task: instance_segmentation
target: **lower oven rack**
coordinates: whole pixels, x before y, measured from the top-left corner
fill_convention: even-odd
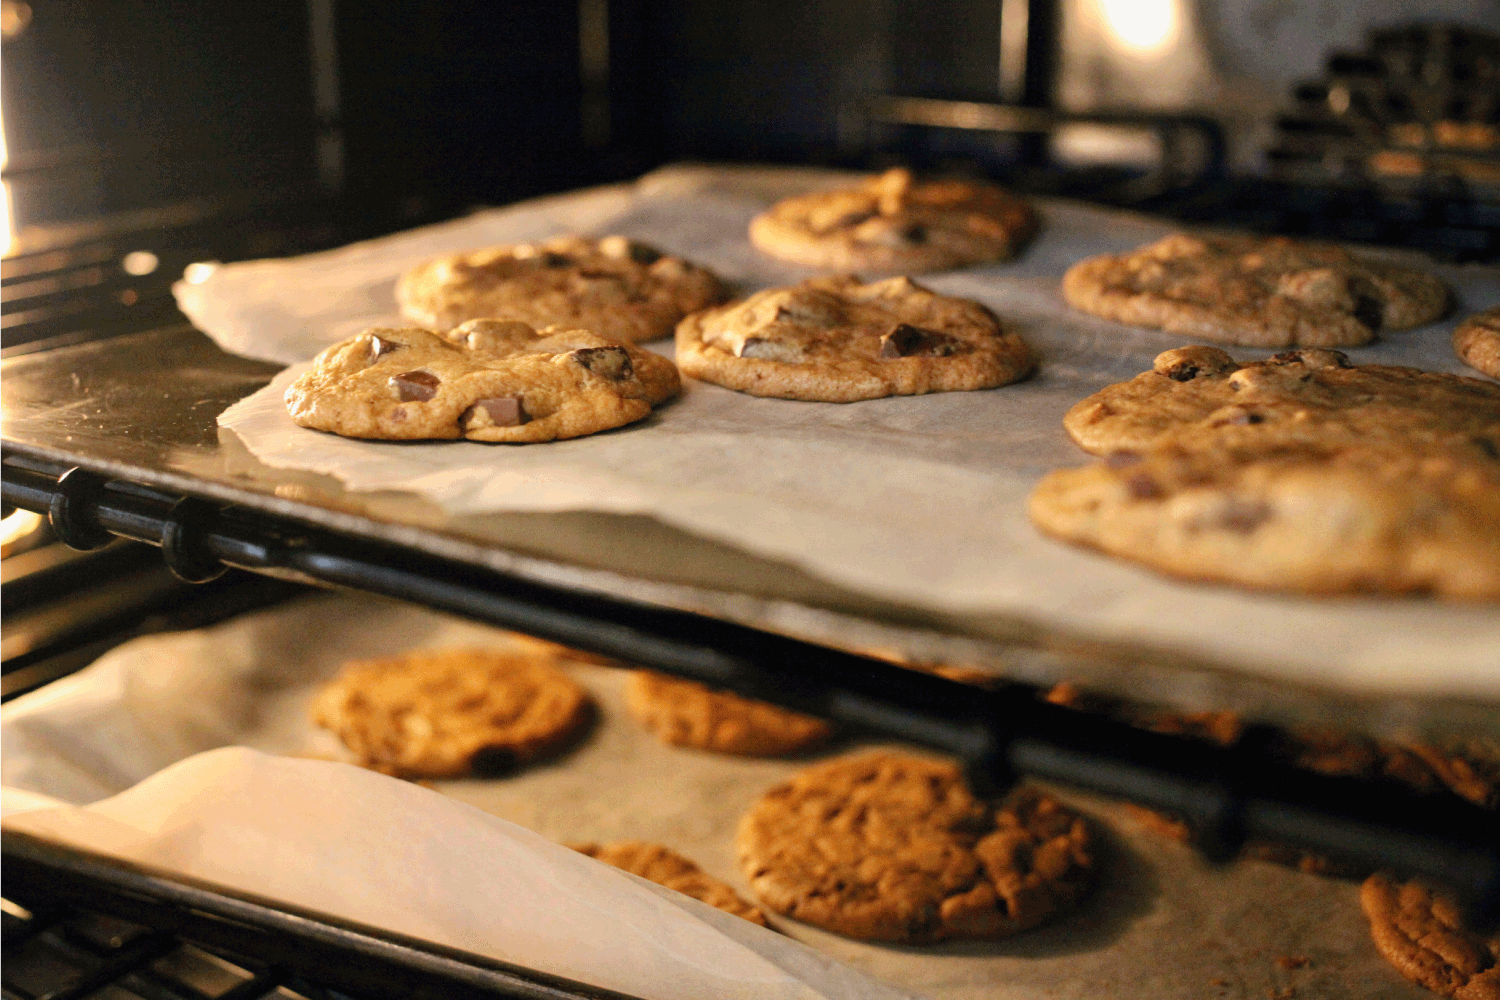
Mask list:
[[[870,732],[932,746],[960,758],[977,789],[994,791],[1020,776],[1038,777],[1137,802],[1183,816],[1207,855],[1228,859],[1251,838],[1291,844],[1357,864],[1426,877],[1451,888],[1481,926],[1500,916],[1500,817],[1465,801],[1430,801],[1403,789],[1299,771],[1274,757],[1269,730],[1253,730],[1234,747],[1224,748],[1150,732],[1050,704],[1032,687],[1014,683],[991,691],[711,617],[550,586],[386,543],[352,538],[274,515],[100,476],[82,468],[57,467],[15,454],[4,460],[4,503],[46,514],[57,536],[78,548],[102,546],[118,535],[161,547],[168,566],[186,581],[212,580],[225,567],[395,597],[711,684]]]

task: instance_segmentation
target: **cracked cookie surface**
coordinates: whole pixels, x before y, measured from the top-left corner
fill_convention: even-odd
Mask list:
[[[446,330],[474,319],[513,319],[538,327],[557,325],[582,328],[615,340],[637,343],[667,336],[682,316],[724,300],[724,286],[710,270],[619,235],[595,239],[569,235],[537,243],[497,246],[434,258],[405,272],[395,289],[403,316],[429,329]]]
[[[680,378],[673,363],[651,352],[585,331],[551,329],[538,332],[520,321],[471,321],[442,336],[420,329],[372,329],[326,349],[286,391],[285,402],[297,425],[355,438],[386,440],[452,440],[523,443],[578,437],[640,420],[680,390]]]
[[[1458,326],[1453,335],[1452,345],[1456,354],[1465,364],[1494,378],[1500,378],[1500,307],[1471,316]]]
[[[1092,467],[1054,471],[1041,481],[1030,498],[1030,517],[1045,533],[1186,577],[1308,592],[1425,592],[1471,599],[1500,599],[1500,387],[1481,380],[1392,366],[1352,366],[1340,352],[1314,348],[1287,352],[1266,361],[1241,366],[1217,348],[1191,347],[1162,353],[1151,371],[1103,390],[1073,407],[1064,419],[1066,429],[1083,448],[1108,457]]]
[[[898,753],[877,752],[816,765],[766,793],[741,820],[736,844],[742,868],[760,902],[776,912],[857,939],[917,943],[959,938],[994,939],[1029,929],[1072,907],[1092,885],[1095,861],[1088,825],[1082,818],[1042,791],[1023,785],[994,805],[974,798],[956,766]]]
[[[709,905],[765,927],[770,926],[761,911],[738,895],[733,888],[703,871],[696,863],[665,846],[637,841],[619,841],[606,844],[586,843],[567,845],[572,849],[605,863],[694,898]]]
[[[1398,882],[1379,872],[1365,881],[1359,898],[1368,920],[1377,949],[1403,977],[1436,993],[1457,1000],[1500,1000],[1500,935],[1485,938],[1466,927],[1455,905],[1419,882]]]
[[[889,396],[992,388],[1017,380],[1030,371],[1034,360],[1019,336],[1005,330],[994,314],[977,302],[938,295],[902,276],[868,284],[846,275],[811,279],[793,287],[764,290],[743,301],[688,316],[677,328],[677,362],[685,374],[754,395],[803,400],[846,402]]]
[[[634,718],[668,744],[740,756],[779,756],[794,753],[822,742],[831,734],[833,726],[825,720],[688,681],[649,671],[633,671],[626,689],[626,705]]]
[[[335,733],[364,766],[404,778],[452,778],[474,773],[497,776],[567,742],[588,719],[592,703],[583,688],[558,669],[551,657],[473,649],[416,650],[393,658],[348,662],[338,677],[319,692],[310,708],[314,723]]]
[[[1122,323],[1160,329],[1197,339],[1259,347],[1307,346],[1316,348],[1367,344],[1380,330],[1401,330],[1438,320],[1447,308],[1448,290],[1438,278],[1421,271],[1356,256],[1334,245],[1298,242],[1282,237],[1213,237],[1175,233],[1126,255],[1101,255],[1076,264],[1065,273],[1062,286],[1065,299],[1073,308]]]
[[[847,188],[809,193],[781,201],[752,221],[749,232],[753,244],[773,257],[808,266],[838,270],[919,273],[1010,259],[1037,229],[1037,214],[1026,201],[996,186],[982,182],[959,180],[918,181],[908,170],[897,168]]]

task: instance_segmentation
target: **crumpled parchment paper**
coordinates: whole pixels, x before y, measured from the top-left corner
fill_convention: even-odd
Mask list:
[[[1402,598],[1303,598],[1183,582],[1041,537],[1025,516],[1026,497],[1045,471],[1087,460],[1061,429],[1062,414],[1081,397],[1148,368],[1155,353],[1183,345],[1177,336],[1105,322],[1067,309],[1056,286],[1066,266],[1088,255],[1130,249],[1169,230],[1161,221],[1084,205],[1044,200],[1042,233],[1016,262],[920,278],[937,291],[979,299],[1020,332],[1039,357],[1038,371],[1024,382],[991,390],[837,404],[761,399],[688,379],[683,396],[639,424],[587,438],[532,446],[494,446],[464,442],[418,445],[347,440],[293,426],[281,396],[300,368],[294,367],[219,417],[262,463],[331,474],[352,490],[403,490],[421,494],[453,514],[586,510],[649,515],[677,528],[796,566],[853,590],[935,611],[1004,615],[1061,635],[1220,664],[1289,681],[1371,694],[1500,699],[1500,616],[1493,607]],[[439,252],[573,231],[626,233],[715,268],[742,292],[798,280],[812,273],[757,254],[744,235],[749,219],[779,196],[847,179],[823,172],[669,167],[635,183],[537,201],[317,255],[193,271],[175,290],[192,320],[230,351],[289,363],[304,361],[322,347],[369,325],[397,323],[390,291],[403,268]],[[1432,266],[1453,288],[1458,306],[1451,319],[1349,351],[1355,362],[1398,363],[1475,375],[1454,358],[1448,341],[1456,318],[1500,303],[1500,268]],[[1234,350],[1244,360],[1269,352]]]
[[[0,708],[5,806],[42,810],[6,816],[8,826],[534,968],[648,997],[895,997],[908,991],[937,1000],[1260,999],[1269,995],[1370,1000],[1419,1000],[1428,994],[1402,980],[1375,951],[1357,901],[1357,883],[1315,877],[1254,860],[1210,867],[1185,845],[1160,839],[1111,802],[1060,791],[1092,820],[1099,837],[1100,883],[1077,912],[1009,940],[906,947],[861,943],[772,916],[787,938],[770,933],[557,847],[552,842],[638,839],[665,843],[747,894],[732,851],[737,820],[759,795],[809,762],[734,758],[663,745],[635,724],[625,711],[623,670],[580,663],[566,667],[599,704],[597,725],[569,752],[504,779],[439,782],[435,791],[311,756],[338,754],[337,742],[308,722],[308,701],[344,659],[389,655],[414,647],[507,644],[507,634],[406,605],[376,599],[322,596],[251,614],[209,629],[132,640],[80,672]],[[858,752],[859,746],[835,743],[826,753]]]

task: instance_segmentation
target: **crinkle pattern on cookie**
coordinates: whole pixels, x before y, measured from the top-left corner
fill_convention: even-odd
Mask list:
[[[655,672],[642,670],[633,672],[626,690],[627,708],[639,722],[669,744],[741,756],[779,756],[803,750],[828,738],[834,727],[825,720]]]
[[[709,905],[762,926],[769,926],[762,912],[737,894],[730,886],[704,872],[695,862],[664,846],[636,841],[621,841],[605,844],[588,843],[567,845],[572,849],[605,863],[694,898]]]
[[[365,766],[401,777],[453,778],[472,773],[501,774],[569,740],[588,718],[592,703],[584,690],[554,665],[552,658],[477,649],[416,651],[388,659],[351,662],[316,698],[311,708],[314,723],[333,731]]]
[[[919,273],[1010,259],[1037,230],[1037,215],[1027,202],[989,183],[960,180],[916,181],[908,170],[897,168],[849,188],[811,193],[786,199],[751,221],[750,238],[758,248],[773,256],[807,266],[839,270]]]
[[[776,912],[856,939],[902,942],[932,942],[956,938],[993,939],[1029,929],[1072,907],[1092,885],[1095,861],[1087,822],[1050,796],[1034,788],[1020,786],[995,806],[974,798],[956,766],[902,754],[882,752],[831,761],[809,769],[766,793],[742,819],[736,840],[741,866],[759,900]]]
[[[1465,364],[1494,378],[1500,378],[1500,307],[1470,316],[1454,332],[1452,342],[1455,353]]]
[[[1404,978],[1452,1000],[1500,1000],[1500,934],[1485,938],[1466,927],[1455,905],[1418,882],[1397,883],[1385,874],[1372,875],[1361,888],[1360,901],[1369,922],[1376,947]]]
[[[555,325],[584,328],[617,341],[640,342],[667,336],[682,316],[722,301],[726,292],[712,271],[619,235],[596,240],[570,235],[535,244],[506,245],[447,255],[416,266],[400,278],[395,293],[403,315],[422,326],[443,331],[473,319],[515,319],[540,328]]]
[[[866,284],[849,275],[811,279],[796,286],[762,291],[743,301],[689,316],[677,328],[677,362],[685,374],[754,395],[793,399],[845,402],[890,396],[990,388],[1017,380],[1032,368],[1032,355],[1016,334],[1005,331],[991,311],[974,301],[940,296],[902,276]]]
[[[354,438],[389,440],[465,439],[484,442],[540,442],[586,435],[637,421],[680,390],[680,378],[673,363],[648,351],[580,330],[535,330],[517,321],[472,321],[442,336],[420,329],[372,329],[324,350],[286,392],[287,410],[298,425]]]
[[[1378,331],[1415,327],[1442,317],[1449,297],[1443,282],[1425,272],[1358,257],[1336,246],[1296,241],[1282,237],[1210,237],[1177,233],[1125,255],[1105,255],[1084,260],[1068,270],[1063,281],[1063,295],[1073,308],[1122,323],[1157,328],[1197,339],[1259,347],[1360,345],[1369,342]]]
[[[1500,387],[1484,380],[1399,366],[1351,364],[1343,353],[1319,348],[1284,352],[1264,361],[1241,365],[1218,348],[1197,346],[1166,351],[1155,358],[1152,370],[1108,387],[1074,405],[1064,417],[1064,428],[1081,447],[1096,454],[1145,449],[1173,435],[1183,447],[1264,447],[1299,444],[1323,447],[1346,445],[1418,448],[1474,442],[1479,449],[1500,452]]]

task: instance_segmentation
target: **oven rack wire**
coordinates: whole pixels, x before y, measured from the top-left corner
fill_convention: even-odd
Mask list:
[[[1273,754],[1274,731],[1256,726],[1230,748],[1150,732],[1048,703],[1030,685],[1012,684],[989,690],[702,615],[545,585],[385,543],[350,538],[274,515],[118,480],[78,467],[55,467],[13,454],[4,457],[4,504],[43,513],[60,540],[84,550],[107,544],[117,535],[160,547],[169,569],[186,581],[211,581],[228,566],[276,577],[398,598],[687,678],[830,719],[859,731],[921,743],[958,757],[978,791],[991,793],[1026,775],[1138,802],[1183,817],[1203,852],[1214,859],[1232,858],[1249,839],[1289,844],[1353,864],[1423,877],[1450,888],[1480,927],[1500,918],[1500,816],[1455,797],[1428,799],[1406,789],[1296,770]]]

